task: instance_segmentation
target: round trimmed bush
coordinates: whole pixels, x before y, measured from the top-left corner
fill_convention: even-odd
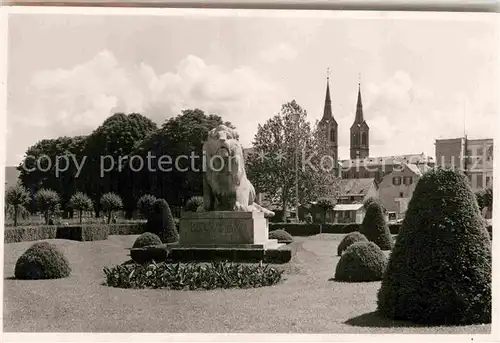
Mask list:
[[[160,238],[155,234],[149,232],[145,232],[136,239],[134,243],[132,248],[141,248],[147,246],[155,245],[159,245],[163,243],[162,242]]]
[[[146,231],[152,233],[156,234],[161,239],[163,243],[173,243],[179,241],[179,235],[177,230],[175,224],[170,208],[167,202],[163,199],[157,199],[153,205],[152,211],[150,213],[146,225]]]
[[[341,256],[344,251],[350,246],[354,243],[359,242],[369,242],[369,240],[364,235],[359,232],[355,231],[350,233],[345,236],[338,246],[337,252],[338,256]]]
[[[282,229],[277,229],[279,230],[274,230],[270,232],[269,233],[269,239],[277,239],[278,241],[278,243],[288,243],[286,244],[293,242],[293,238],[289,233]]]
[[[380,247],[381,250],[391,250],[393,246],[393,240],[385,218],[384,212],[382,207],[378,201],[374,201],[368,205],[365,216],[361,225],[360,231],[369,241],[373,242]]]
[[[68,260],[60,250],[54,245],[47,242],[40,242],[34,244],[21,255],[17,261],[15,267],[15,277],[19,279],[35,280],[40,279],[55,279],[69,277],[71,270]]]
[[[387,258],[379,247],[374,242],[356,242],[349,246],[345,252],[342,255],[336,267],[335,274],[335,280],[339,281],[354,282],[378,281],[382,279],[387,262]]]
[[[390,319],[410,320],[417,323],[437,325],[460,325],[491,322],[491,277],[492,273],[491,260],[491,242],[480,213],[476,199],[464,175],[458,171],[439,168],[425,173],[417,184],[389,261],[378,295],[378,311]]]

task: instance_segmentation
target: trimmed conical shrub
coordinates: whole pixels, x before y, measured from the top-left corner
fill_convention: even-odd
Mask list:
[[[375,243],[377,245],[383,250],[391,250],[393,246],[393,242],[392,237],[385,218],[384,212],[382,207],[378,201],[374,201],[368,205],[365,216],[361,225],[360,232],[362,234],[370,241]]]
[[[179,241],[179,237],[172,214],[169,206],[167,202],[163,199],[157,199],[153,205],[152,211],[150,213],[146,225],[146,231],[155,234],[159,236],[163,243],[173,243]]]
[[[54,245],[47,242],[40,242],[34,244],[23,253],[16,262],[15,269],[15,277],[19,279],[37,280],[38,279],[52,279],[65,278],[69,276],[71,272],[71,269],[68,261],[62,252]]]
[[[132,247],[133,249],[136,248],[141,248],[147,246],[155,245],[159,245],[163,243],[162,242],[160,238],[155,234],[149,232],[145,232],[136,239]]]
[[[378,296],[378,309],[384,315],[392,319],[399,319],[428,324],[466,324],[491,322],[491,242],[481,217],[475,196],[462,173],[439,168],[428,172],[420,179],[416,187],[389,261]]]
[[[349,246],[342,256],[337,264],[335,272],[335,280],[340,281],[355,282],[381,281],[387,262],[387,258],[379,247],[374,242],[357,242]]]
[[[338,256],[341,256],[344,251],[350,246],[354,243],[359,242],[368,242],[368,239],[364,235],[357,231],[349,233],[345,236],[338,246],[337,251]]]

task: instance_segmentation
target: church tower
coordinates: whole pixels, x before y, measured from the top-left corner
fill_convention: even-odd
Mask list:
[[[361,96],[360,83],[358,83],[358,94],[355,119],[350,129],[350,159],[361,159],[369,157],[369,129],[368,125],[364,119],[363,114],[363,110]]]
[[[329,156],[332,156],[334,164],[334,169],[335,175],[338,175],[338,125],[332,114],[331,102],[329,86],[329,74],[327,77],[326,95],[325,98],[323,114],[322,118],[319,123],[319,128],[323,130],[324,137],[326,138],[326,150]]]

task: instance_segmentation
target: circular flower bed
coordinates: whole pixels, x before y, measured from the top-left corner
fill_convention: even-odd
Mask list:
[[[356,242],[351,245],[342,255],[337,265],[335,273],[335,280],[341,281],[354,282],[379,281],[382,279],[387,263],[387,259],[381,249],[374,242]]]
[[[55,279],[68,277],[70,275],[71,271],[68,260],[56,246],[47,242],[40,242],[34,244],[21,255],[17,261],[15,267],[15,277],[19,279],[27,279],[31,280],[42,279]]]
[[[153,262],[149,264],[137,264],[119,265],[112,268],[104,268],[107,286],[122,288],[162,288],[179,290],[184,289],[202,289],[231,288],[254,288],[274,285],[280,281],[283,271],[262,264],[243,264],[222,262],[204,263],[171,264],[163,262],[159,264]]]

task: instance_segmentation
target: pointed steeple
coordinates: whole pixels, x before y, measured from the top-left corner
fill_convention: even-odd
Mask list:
[[[322,121],[335,121],[333,117],[331,106],[331,100],[329,86],[329,69],[328,67],[327,74],[327,83],[325,99]]]
[[[362,124],[364,122],[363,111],[362,100],[361,96],[360,83],[358,83],[358,95],[357,102],[355,119],[354,123],[358,124]]]

